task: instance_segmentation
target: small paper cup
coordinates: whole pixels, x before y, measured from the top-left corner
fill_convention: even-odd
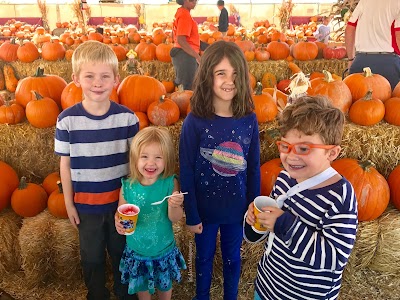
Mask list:
[[[254,210],[254,214],[256,218],[255,224],[252,227],[254,231],[261,234],[265,234],[267,232],[267,228],[266,228],[261,224],[258,222],[258,218],[257,217],[260,212],[263,212],[262,208],[268,206],[278,207],[277,203],[274,199],[267,196],[259,196],[254,199],[253,204]]]
[[[135,230],[140,209],[138,206],[131,204],[124,204],[118,207],[118,209],[119,219],[125,230],[125,235],[131,235],[133,234]]]

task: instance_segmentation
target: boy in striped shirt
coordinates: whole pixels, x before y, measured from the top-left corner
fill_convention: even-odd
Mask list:
[[[81,263],[86,286],[88,290],[87,299],[92,300],[105,300],[110,299],[110,293],[106,287],[105,262],[105,251],[107,250],[111,259],[114,279],[114,292],[118,299],[137,299],[134,295],[128,296],[127,287],[121,284],[121,274],[119,270],[120,259],[125,245],[125,236],[118,234],[115,227],[114,215],[117,208],[122,177],[127,175],[129,170],[128,158],[129,146],[133,137],[138,131],[138,118],[131,110],[110,100],[110,94],[118,83],[119,79],[117,58],[112,49],[102,43],[94,41],[87,41],[79,46],[74,52],[72,59],[73,74],[72,79],[77,86],[82,88],[83,101],[63,111],[59,116],[57,121],[55,139],[55,153],[61,156],[60,161],[60,172],[66,207],[69,219],[73,226],[78,228],[79,234]]]
[[[344,114],[338,109],[333,107],[326,98],[304,96],[283,110],[279,120],[279,128],[281,135],[281,141],[277,142],[281,160],[285,170],[279,174],[270,196],[277,200],[278,207],[264,207],[257,217],[258,222],[268,230],[262,234],[255,232],[252,227],[255,222],[253,203],[249,205],[245,219],[244,232],[246,241],[254,242],[267,239],[263,256],[258,264],[257,275],[255,283],[255,300],[263,299],[276,300],[280,299],[307,300],[317,299],[322,300],[337,299],[341,284],[342,274],[349,257],[355,241],[357,226],[357,204],[353,186],[329,165],[339,155],[344,123]]]

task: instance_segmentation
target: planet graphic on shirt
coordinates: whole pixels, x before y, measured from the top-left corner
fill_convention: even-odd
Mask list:
[[[200,148],[200,152],[203,157],[211,163],[214,171],[220,175],[225,177],[234,176],[240,172],[245,170],[247,166],[247,162],[244,158],[243,150],[239,144],[235,142],[224,142],[218,145],[216,149]]]

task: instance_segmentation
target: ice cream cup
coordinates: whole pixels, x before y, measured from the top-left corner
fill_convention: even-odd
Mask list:
[[[125,235],[129,235],[133,234],[136,228],[137,221],[140,210],[141,209],[137,206],[132,204],[124,204],[120,206],[119,205],[118,210],[120,223],[122,224],[125,230]]]
[[[253,203],[254,209],[254,213],[256,220],[253,226],[252,227],[254,231],[261,234],[265,234],[268,230],[261,224],[259,222],[257,217],[260,212],[263,212],[262,208],[268,206],[278,207],[276,200],[267,196],[259,196],[254,199]]]

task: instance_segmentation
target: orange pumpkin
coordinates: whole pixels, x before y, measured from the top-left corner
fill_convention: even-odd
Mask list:
[[[280,172],[284,169],[280,158],[276,158],[266,162],[262,165],[260,169],[261,189],[261,195],[269,196],[273,188],[275,182]]]
[[[400,126],[400,116],[399,112],[400,108],[400,96],[398,97],[394,97],[390,98],[384,102],[385,109],[385,113],[384,117],[385,121],[392,125]]]
[[[11,200],[11,196],[14,191],[18,186],[19,180],[18,181],[18,176],[15,170],[8,164],[2,161],[0,161],[0,175],[1,173],[0,180],[0,211],[7,207],[10,204]]]
[[[13,125],[22,122],[25,118],[25,113],[24,108],[20,105],[16,103],[12,103],[16,101],[5,101],[4,105],[0,106],[0,124],[8,124]]]
[[[63,45],[59,43],[52,41],[48,42],[45,42],[42,47],[41,49],[42,49],[41,55],[44,60],[51,61],[55,61],[63,59],[65,56],[65,49]]]
[[[53,99],[48,97],[44,97],[35,91],[31,91],[34,95],[35,99],[27,104],[26,109],[26,116],[31,125],[38,128],[47,128],[56,125],[58,115],[60,112],[59,108]]]
[[[392,97],[400,97],[400,81],[395,87],[392,93]]]
[[[352,104],[352,96],[350,90],[346,84],[342,81],[338,81],[333,79],[331,73],[325,70],[323,72],[325,78],[315,78],[310,81],[310,86],[307,91],[308,94],[313,96],[320,95],[326,96],[330,101],[334,107],[338,108],[344,113],[348,113],[349,109]]]
[[[390,198],[395,207],[400,210],[400,189],[399,191],[400,183],[400,164],[393,169],[393,170],[389,175],[389,176],[387,180],[390,190]]]
[[[349,117],[352,122],[356,124],[361,125],[367,126],[376,124],[380,122],[384,118],[385,112],[385,106],[380,99],[374,98],[372,96],[372,91],[368,91],[366,95],[362,98],[352,104],[349,111]]]
[[[264,73],[261,81],[263,89],[264,88],[273,88],[276,84],[277,86],[277,81],[276,77],[273,73],[267,72],[265,73]]]
[[[173,124],[179,120],[180,112],[178,105],[170,99],[166,98],[163,94],[159,100],[150,104],[147,110],[147,115],[151,123],[155,125],[164,126],[168,126]]]
[[[25,177],[22,177],[19,185],[17,189],[13,193],[11,197],[11,206],[14,211],[19,215],[23,217],[32,217],[40,213],[46,208],[47,204],[47,193],[40,185],[32,183],[27,183]]]
[[[184,117],[185,116],[186,116],[191,97],[192,97],[193,93],[193,91],[189,90],[184,90],[182,85],[178,86],[178,90],[170,95],[170,99],[175,102],[178,106],[180,111],[180,116]]]
[[[305,61],[312,60],[316,58],[318,54],[318,46],[314,43],[312,42],[302,41],[295,44],[294,43],[293,50],[293,57],[297,60],[301,61]]]
[[[380,99],[381,101],[385,101],[390,98],[392,93],[390,84],[388,80],[384,77],[378,74],[372,74],[370,67],[363,68],[364,73],[355,73],[348,76],[344,78],[343,82],[348,86],[351,92],[353,101],[354,102],[360,99],[366,95],[367,91],[371,90],[373,94],[372,95],[373,98]]]
[[[130,75],[124,78],[118,88],[118,96],[121,104],[126,106],[132,110],[135,111],[147,112],[148,106],[153,102],[158,101],[160,97],[166,93],[165,88],[161,82],[154,78],[149,76],[134,74],[135,75]]]
[[[262,93],[262,84],[258,81],[256,89],[253,95],[253,100],[255,108],[254,111],[256,115],[258,123],[262,123],[274,120],[278,113],[278,110],[277,105],[272,97],[272,96],[267,93]]]
[[[149,120],[146,113],[140,112],[135,112],[135,113],[139,120],[139,130],[144,129],[142,128],[148,127],[150,123],[149,124]]]
[[[55,101],[60,108],[61,106],[61,95],[63,91],[67,84],[65,80],[59,76],[53,75],[44,74],[44,68],[38,67],[35,74],[24,78],[19,81],[15,92],[15,96],[16,102],[24,107],[34,98],[31,92],[33,90],[37,91],[40,94],[45,97],[49,97]]]
[[[158,44],[155,52],[157,60],[168,63],[172,61],[170,54],[170,50],[172,49],[173,45],[173,44],[166,41],[166,42]]]
[[[271,41],[267,46],[267,50],[270,54],[270,57],[272,60],[276,60],[285,59],[289,56],[290,52],[289,46],[287,43],[279,41]]]
[[[167,93],[173,93],[175,90],[175,85],[173,81],[166,81],[165,80],[161,81],[161,82],[164,86],[166,90]]]
[[[273,87],[275,88],[265,88],[261,91],[264,93],[267,93],[271,95],[273,98],[278,107],[282,107],[283,109],[286,105],[288,100],[288,95],[277,89],[277,87]]]
[[[47,175],[42,184],[43,187],[48,195],[49,195],[54,191],[58,189],[58,185],[57,182],[61,180],[59,172],[54,172]]]
[[[55,184],[57,184],[57,188],[51,193],[48,199],[48,203],[47,204],[49,212],[54,216],[58,218],[64,218],[64,219],[68,218],[67,210],[66,209],[64,197],[63,192],[62,185],[60,181],[59,181]]]
[[[18,58],[17,53],[19,47],[21,47],[17,44],[16,43],[15,39],[11,39],[11,41],[7,41],[0,45],[0,59],[5,61],[8,62],[12,62],[17,60]]]
[[[338,159],[332,163],[332,167],[349,181],[353,186],[357,200],[358,214],[358,221],[370,221],[379,217],[385,210],[389,203],[390,195],[389,185],[383,176],[374,168],[374,164],[370,161],[365,161],[363,162],[348,158]]]
[[[34,43],[29,41],[25,41],[18,49],[17,52],[17,56],[19,60],[26,63],[30,63],[34,61],[39,58],[40,55],[38,49]]]

